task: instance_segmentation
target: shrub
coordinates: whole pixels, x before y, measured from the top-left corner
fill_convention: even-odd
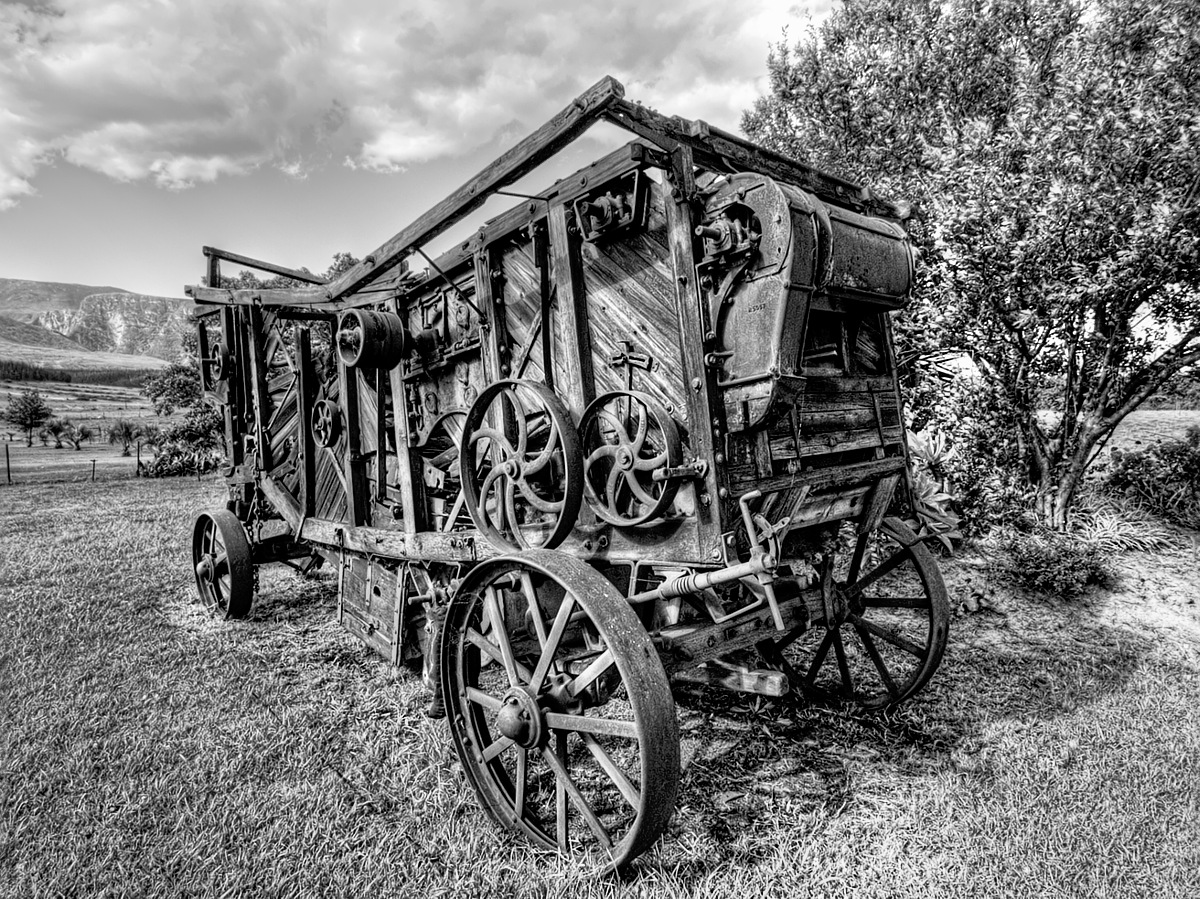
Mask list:
[[[1200,529],[1200,427],[1192,426],[1181,439],[1158,442],[1143,449],[1130,451],[1113,450],[1108,472],[1104,480],[1106,488],[1122,495],[1165,519],[1187,527]]]
[[[223,460],[222,443],[223,420],[220,413],[206,406],[200,406],[191,410],[183,421],[161,432],[156,439],[157,452],[155,457],[146,467],[147,475],[153,477],[176,476],[215,470]]]
[[[1100,546],[1080,540],[1072,536],[1038,528],[1031,532],[1008,531],[999,543],[1003,554],[998,566],[1009,578],[1025,588],[1044,594],[1069,599],[1080,595],[1091,585],[1104,586],[1111,582],[1112,574],[1105,561],[1106,551]]]
[[[968,535],[981,534],[996,526],[1013,524],[1032,505],[1031,489],[1022,475],[1018,444],[1014,437],[1018,430],[1017,425],[994,394],[994,390],[975,373],[963,371],[949,377],[926,376],[909,396],[913,422],[921,422],[926,434],[938,436],[925,440],[914,456],[925,450],[931,456],[927,467],[944,492],[952,496],[962,517],[961,530]]]

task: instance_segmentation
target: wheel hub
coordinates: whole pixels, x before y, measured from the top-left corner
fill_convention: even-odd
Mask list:
[[[522,473],[522,468],[519,462],[514,458],[506,461],[502,464],[502,470],[508,477],[514,480],[520,480]]]
[[[203,556],[196,566],[196,573],[199,579],[207,584],[211,584],[214,580],[215,564],[215,560],[213,555],[210,553]]]
[[[632,469],[634,465],[635,459],[634,455],[627,446],[622,445],[618,450],[615,457],[616,465],[623,471],[628,471]]]
[[[535,699],[523,689],[513,689],[506,694],[496,717],[496,726],[502,735],[512,740],[518,745],[525,748],[531,748],[541,741],[543,733],[543,722],[542,713]]]

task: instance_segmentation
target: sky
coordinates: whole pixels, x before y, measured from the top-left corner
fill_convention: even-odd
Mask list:
[[[831,0],[657,0],[590,0],[584,3],[483,0],[0,0],[0,277],[111,286],[147,294],[176,296],[203,276],[205,244],[292,267],[327,268],[335,252],[369,253],[606,74],[623,82],[627,97],[670,115],[701,119],[736,133],[741,113],[766,89],[766,56],[787,28],[793,39],[826,14]],[[565,175],[630,138],[595,128],[558,164]],[[493,200],[486,215],[503,211]]]

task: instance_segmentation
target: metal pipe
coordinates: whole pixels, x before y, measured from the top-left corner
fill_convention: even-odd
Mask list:
[[[760,574],[775,566],[775,558],[769,554],[764,554],[750,561],[713,571],[704,571],[680,576],[664,583],[653,589],[639,593],[629,597],[629,602],[638,603],[678,597],[699,592],[705,589]]]

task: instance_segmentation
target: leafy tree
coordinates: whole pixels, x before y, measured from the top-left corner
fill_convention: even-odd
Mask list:
[[[67,434],[67,422],[54,417],[50,417],[45,423],[42,430],[46,435],[54,440],[56,449],[63,449],[63,441]]]
[[[65,430],[64,436],[74,447],[76,451],[81,450],[83,442],[90,440],[94,433],[93,429],[87,425],[76,425],[68,419],[64,419],[63,422]]]
[[[34,432],[44,424],[53,414],[52,408],[48,405],[36,389],[25,389],[17,396],[10,399],[3,416],[7,421],[25,432],[27,440],[27,446],[32,447]]]
[[[137,426],[131,421],[124,419],[119,419],[109,427],[108,435],[109,443],[113,445],[121,444],[122,448],[121,456],[129,456],[131,446],[138,437],[140,432]]]
[[[142,392],[152,401],[156,415],[165,416],[172,414],[176,408],[191,407],[200,401],[201,397],[198,365],[194,360],[179,362],[173,362],[158,372],[147,377],[143,383]]]
[[[921,253],[915,306],[898,327],[907,358],[951,347],[969,354],[1015,427],[1011,434],[1020,475],[1032,486],[1043,519],[1062,529],[1084,471],[1121,420],[1200,356],[1200,92],[1200,6],[1189,0],[947,0],[849,0],[793,47],[781,42],[769,55],[770,90],[743,118],[743,128],[754,138],[823,168],[854,176],[914,202],[914,217],[907,224]]]

